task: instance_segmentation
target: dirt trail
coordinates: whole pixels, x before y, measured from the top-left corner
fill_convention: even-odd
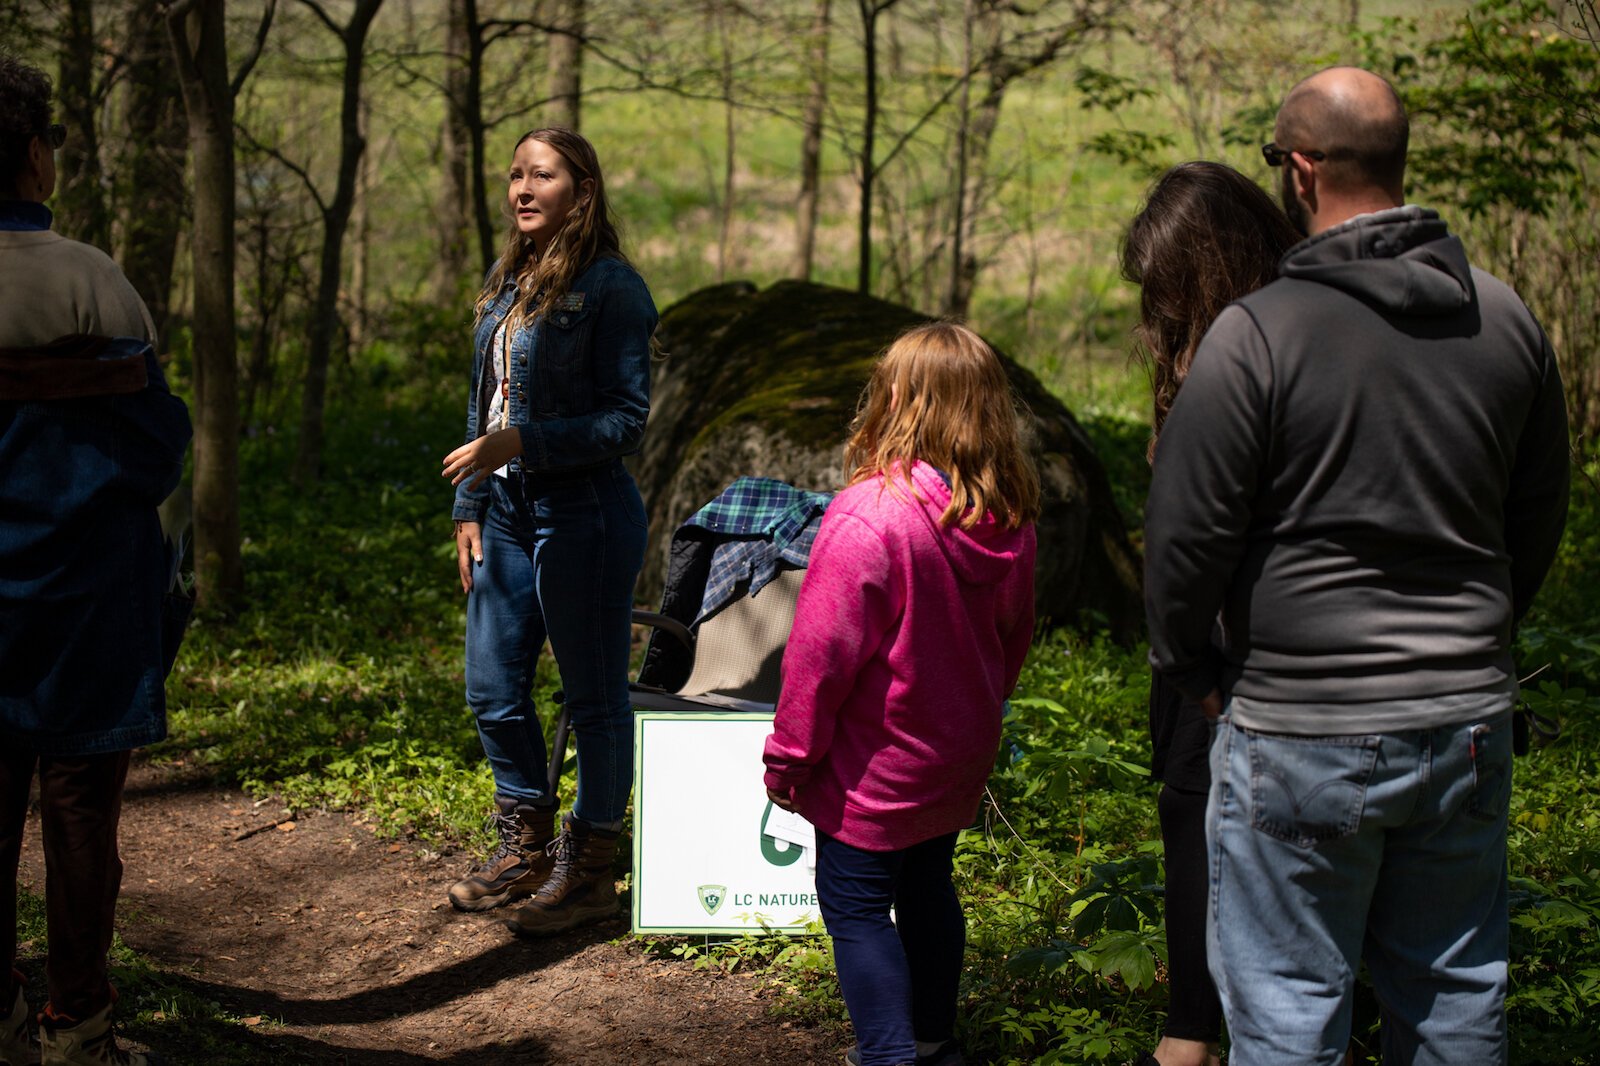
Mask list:
[[[127,791],[122,834],[124,873],[120,930],[124,940],[188,990],[240,1017],[265,1019],[255,1027],[217,1021],[215,1037],[221,1044],[250,1049],[240,1061],[351,1064],[454,1063],[481,1066],[540,1063],[718,1064],[767,1063],[783,1066],[843,1061],[837,1037],[773,1019],[753,981],[654,962],[626,943],[611,943],[627,930],[623,919],[545,942],[518,941],[493,915],[464,915],[448,907],[443,890],[465,864],[463,856],[438,857],[374,839],[369,831],[338,814],[303,817],[290,829],[272,827],[280,808],[136,764]],[[22,883],[42,892],[43,874],[35,821],[23,858]],[[176,1063],[196,1062],[177,1048],[160,1047]]]

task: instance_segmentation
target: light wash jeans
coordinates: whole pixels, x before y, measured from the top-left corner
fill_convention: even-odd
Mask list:
[[[586,821],[608,825],[623,818],[632,786],[632,717],[628,686],[632,591],[643,560],[646,538],[645,511],[634,481],[619,461],[576,477],[531,477],[526,492],[521,477],[491,477],[491,504],[482,527],[483,563],[474,567],[466,630],[466,692],[499,794],[527,803],[546,800],[547,746],[530,694],[536,662],[547,637],[557,664],[576,740],[578,772],[574,815]]]
[[[1508,909],[1506,834],[1512,769],[1511,716],[1506,711],[1481,721],[1411,732],[1315,737],[1262,733],[1237,726],[1224,714],[1211,752],[1212,784],[1206,824],[1211,875],[1207,930],[1210,965],[1223,1001],[1235,1066],[1338,1066],[1350,1039],[1352,993],[1359,962],[1365,958],[1382,1010],[1383,1061],[1388,1066],[1493,1066],[1507,1061],[1504,1003],[1507,983]]]

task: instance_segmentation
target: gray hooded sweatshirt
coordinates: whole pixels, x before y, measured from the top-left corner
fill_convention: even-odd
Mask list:
[[[1194,699],[1218,686],[1240,705],[1285,704],[1258,727],[1331,734],[1439,725],[1441,716],[1469,717],[1482,703],[1471,695],[1515,692],[1509,641],[1553,559],[1565,520],[1569,467],[1564,399],[1553,353],[1538,323],[1509,286],[1469,266],[1462,246],[1434,212],[1408,206],[1355,218],[1292,248],[1280,265],[1281,279],[1225,309],[1205,336],[1160,438],[1146,516],[1146,595],[1153,663]],[[1220,649],[1211,639],[1220,615]]]

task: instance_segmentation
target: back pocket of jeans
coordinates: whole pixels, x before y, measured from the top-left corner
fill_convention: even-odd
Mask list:
[[[1305,848],[1353,834],[1359,826],[1366,792],[1376,760],[1379,738],[1375,736],[1304,737],[1243,731],[1251,769],[1252,822],[1254,828],[1276,838]]]
[[[1512,768],[1510,715],[1496,721],[1473,726],[1471,754],[1473,766],[1473,788],[1466,805],[1467,814],[1480,821],[1493,822],[1506,815]]]

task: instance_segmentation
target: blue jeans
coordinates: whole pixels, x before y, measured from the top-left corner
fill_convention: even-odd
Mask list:
[[[646,537],[646,515],[634,481],[619,461],[599,470],[569,478],[530,475],[529,479],[491,477],[491,502],[482,530],[483,562],[474,568],[466,628],[466,692],[499,794],[525,802],[547,802],[547,746],[531,695],[536,661],[547,637],[557,664],[578,752],[578,791],[573,813],[585,821],[610,824],[623,818],[632,785],[632,723],[628,682],[633,587],[642,564]]]
[[[1512,767],[1510,714],[1503,712],[1483,721],[1400,733],[1309,737],[1253,732],[1222,718],[1211,754],[1213,780],[1207,826],[1211,873],[1208,943],[1212,971],[1223,999],[1235,1066],[1341,1063],[1350,1035],[1352,989],[1364,956],[1381,1006],[1383,1059],[1387,1066],[1448,1066],[1507,1062],[1504,1000],[1507,984],[1508,920],[1506,838]]]
[[[951,833],[893,852],[873,852],[852,847],[819,831],[816,882],[820,910],[833,943],[839,982],[857,1038],[862,1066],[897,1066],[915,1061],[916,1041],[937,1042],[952,1038],[965,939],[965,921],[951,878],[953,852],[958,834]]]

